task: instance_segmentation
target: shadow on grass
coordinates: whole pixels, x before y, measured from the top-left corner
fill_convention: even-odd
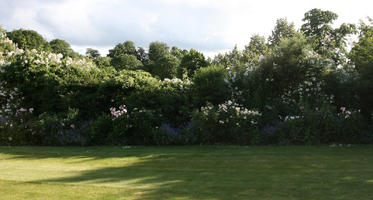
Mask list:
[[[14,147],[16,148],[0,147],[0,153],[10,155],[8,159],[25,159],[33,160],[53,158],[68,160],[72,158],[70,163],[78,162],[83,165],[85,161],[93,160],[97,160],[95,169],[77,171],[74,176],[51,179],[46,179],[33,181],[30,183],[59,183],[68,184],[106,186],[108,187],[123,188],[124,193],[117,197],[133,196],[136,199],[170,199],[174,198],[187,199],[216,199],[221,200],[232,199],[232,194],[242,194],[247,190],[246,181],[247,176],[240,176],[241,170],[234,168],[226,163],[219,167],[219,163],[225,162],[226,156],[218,157],[221,153],[226,152],[227,147],[114,147]],[[118,158],[126,160],[128,158],[137,160],[129,164],[123,163],[121,166],[116,159],[114,166],[106,165],[100,166],[97,162],[101,163],[100,159],[109,159],[111,158]],[[229,154],[241,154],[242,148],[233,148],[229,150]],[[230,169],[225,168],[229,165]],[[211,156],[212,160],[207,158]]]
[[[239,172],[234,169],[225,171],[226,175],[222,175],[222,171],[213,169],[217,165],[207,162],[205,166],[201,167],[200,161],[190,161],[172,156],[164,155],[153,156],[150,159],[145,157],[140,161],[127,166],[115,167],[107,167],[98,169],[81,171],[76,176],[36,181],[43,183],[60,183],[67,184],[90,185],[125,188],[118,197],[134,197],[137,199],[171,199],[175,198],[196,199],[207,199],[228,200],[232,199],[232,194],[238,194],[247,193],[249,188],[245,185],[251,181],[239,176]]]
[[[96,160],[99,164],[96,168],[78,171],[70,176],[59,178],[38,180],[31,183],[54,183],[102,186],[120,188],[120,194],[108,194],[107,198],[154,199],[214,199],[218,200],[243,199],[290,199],[330,199],[342,198],[339,199],[364,199],[372,194],[371,187],[373,161],[371,155],[373,151],[372,145],[360,148],[352,149],[343,148],[339,149],[324,147],[251,147],[247,149],[243,147],[137,147],[130,148],[124,147],[22,147],[13,148],[0,147],[0,153],[11,155],[9,159],[33,159],[56,158],[66,159],[73,158],[84,158],[83,160]],[[109,158],[121,158],[112,160],[115,164],[101,164],[110,161],[101,159]],[[127,165],[124,158],[136,159]],[[344,180],[340,178],[349,176],[355,178],[351,180]],[[85,163],[79,159],[71,161],[77,161]]]
[[[0,154],[7,154],[12,156],[6,159],[37,159],[60,158],[85,158],[95,160],[113,158],[121,158],[134,156],[139,157],[143,157],[148,156],[152,154],[162,153],[164,148],[159,147],[125,146],[105,146],[83,147],[79,147],[73,146],[69,147],[63,146],[14,146],[16,147],[8,146],[0,146]]]

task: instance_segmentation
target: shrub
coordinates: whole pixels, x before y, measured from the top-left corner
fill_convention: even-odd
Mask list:
[[[202,68],[197,71],[196,72],[193,78],[193,83],[192,87],[193,93],[193,102],[196,107],[200,107],[205,105],[209,102],[215,105],[222,103],[228,99],[230,94],[229,95],[229,90],[227,82],[225,81],[227,74],[227,70],[220,66],[210,66],[208,67]]]
[[[40,129],[40,123],[36,117],[32,113],[34,108],[27,109],[21,108],[15,112],[14,115],[8,116],[1,116],[0,121],[0,145],[43,145],[43,133]]]
[[[193,119],[199,123],[198,130],[198,134],[199,138],[202,143],[213,144],[217,143],[240,144],[249,144],[253,142],[253,138],[257,133],[259,129],[259,123],[261,114],[257,111],[248,109],[229,100],[224,103],[217,106],[210,104],[204,107],[202,107],[200,112],[196,112]]]

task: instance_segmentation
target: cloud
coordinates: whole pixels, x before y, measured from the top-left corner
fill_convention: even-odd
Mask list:
[[[276,19],[283,17],[287,17],[289,21],[294,21],[299,28],[304,12],[316,7],[330,10],[339,14],[341,21],[355,23],[360,19],[369,14],[372,3],[362,0],[357,0],[353,2],[342,0],[337,3],[333,1],[315,0],[306,2],[287,0],[280,1],[270,0],[253,1],[233,0],[113,0],[51,0],[47,1],[39,0],[2,0],[0,4],[0,24],[8,30],[21,28],[36,30],[49,40],[56,38],[64,39],[81,52],[83,48],[90,46],[102,50],[104,55],[107,49],[127,40],[134,41],[137,46],[147,47],[151,41],[164,41],[170,45],[186,49],[193,48],[205,52],[217,52],[232,48],[236,43],[240,49],[249,42],[250,36],[257,33],[268,36],[274,26]]]

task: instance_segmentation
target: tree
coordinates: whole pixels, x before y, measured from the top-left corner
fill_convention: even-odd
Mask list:
[[[55,39],[49,42],[51,49],[52,52],[57,54],[60,53],[65,57],[67,56],[71,57],[73,51],[70,46],[70,44],[63,40],[59,39]]]
[[[284,38],[291,38],[295,36],[296,35],[296,31],[294,27],[294,23],[289,23],[286,18],[281,18],[277,20],[276,23],[274,30],[272,32],[271,36],[269,36],[268,40],[271,47],[278,45],[281,39]]]
[[[40,34],[33,30],[28,30],[18,29],[20,30],[16,30],[7,33],[8,38],[12,40],[13,42],[18,44],[18,48],[31,50],[33,49],[49,51],[50,49],[49,43],[43,38]]]
[[[218,55],[214,57],[214,59],[212,63],[215,65],[221,65],[227,68],[242,66],[245,64],[245,59],[242,52],[239,50],[238,49],[236,44],[234,48],[232,51],[224,54],[219,53]]]
[[[346,52],[346,36],[355,32],[355,25],[351,24],[342,24],[339,28],[333,29],[331,25],[332,25],[333,21],[337,19],[338,15],[330,11],[323,11],[320,9],[313,9],[305,13],[303,21],[306,22],[302,25],[301,30],[304,35],[308,37],[308,41],[313,45],[313,49],[318,53],[324,57],[332,59],[336,65],[343,63],[346,60],[344,59]]]
[[[65,57],[67,56],[70,57],[76,57],[77,55],[77,53],[72,50],[70,44],[68,43],[64,40],[59,39],[55,39],[51,41],[50,40],[49,44],[52,52],[57,54],[60,53]]]
[[[186,50],[182,50],[179,48],[175,46],[174,45],[171,49],[170,53],[172,54],[170,55],[176,56],[179,60],[183,60],[182,59],[186,54],[188,54],[188,51]]]
[[[125,41],[124,43],[120,43],[115,46],[114,48],[109,50],[109,52],[108,56],[112,58],[114,58],[121,55],[125,54],[134,55],[136,56],[137,53],[136,48],[134,44],[134,42],[130,41]]]
[[[141,67],[142,65],[141,61],[138,60],[136,56],[127,54],[123,54],[116,57],[114,58],[116,59],[112,59],[111,63],[118,71],[121,70],[125,69],[130,70],[135,70],[139,69],[140,65]]]
[[[252,64],[257,65],[258,63],[259,57],[268,53],[268,46],[266,43],[265,38],[257,34],[251,37],[250,40],[249,44],[245,46],[245,48],[243,52],[244,60],[250,64]]]
[[[361,70],[360,67],[367,64],[371,61],[373,60],[373,19],[368,18],[371,24],[369,25],[362,22],[360,24],[359,30],[360,28],[359,41],[355,43],[354,42],[354,46],[351,51],[349,55],[350,59],[352,60],[355,65],[356,69],[359,71]]]
[[[173,78],[176,77],[178,68],[180,64],[180,62],[177,57],[174,56],[170,54],[166,54],[156,60],[152,69],[151,72],[154,76],[158,76],[161,79],[169,78]]]
[[[161,58],[170,53],[169,51],[169,47],[166,43],[160,42],[152,42],[149,46],[149,59],[152,61],[156,61]]]
[[[358,94],[360,101],[362,112],[364,116],[369,124],[372,120],[371,114],[373,110],[373,92],[372,94],[373,88],[373,20],[369,18],[370,25],[364,24],[366,23],[361,22],[360,27],[359,41],[355,43],[349,55],[350,58],[354,64],[356,69],[360,76],[358,86]]]
[[[95,58],[100,57],[100,54],[98,50],[91,48],[87,48],[86,52],[86,56],[91,58]]]
[[[273,77],[275,85],[272,92],[273,95],[282,94],[283,92],[295,87],[304,80],[307,70],[311,70],[313,66],[314,67],[319,67],[316,65],[314,66],[309,64],[308,60],[309,54],[312,50],[305,37],[298,33],[295,37],[282,39],[281,41],[274,49],[260,64],[260,67],[266,77]]]
[[[94,61],[99,68],[104,68],[109,67],[112,65],[110,64],[111,58],[109,57],[102,57],[101,56],[93,58]]]
[[[115,67],[117,69],[136,69],[140,66],[142,65],[141,61],[137,59],[138,55],[138,53],[134,44],[132,41],[125,41],[124,43],[118,44],[113,48],[114,49],[109,50],[108,58],[109,56],[111,59],[111,65]]]
[[[227,71],[224,67],[220,66],[215,66],[213,65],[197,70],[193,78],[193,101],[196,107],[200,107],[206,105],[208,101],[214,105],[217,105],[224,102],[229,96],[229,89],[228,84],[224,81],[227,76]]]
[[[190,51],[184,56],[182,58],[180,66],[181,66],[181,69],[185,69],[185,71],[189,77],[191,77],[193,76],[195,71],[201,68],[206,67],[208,66],[208,62],[205,59],[204,55],[194,49],[190,49]],[[182,76],[182,74],[179,74],[179,76]]]
[[[148,62],[149,58],[148,54],[147,53],[144,48],[140,47],[137,50],[136,55],[137,59],[143,63],[144,64]]]

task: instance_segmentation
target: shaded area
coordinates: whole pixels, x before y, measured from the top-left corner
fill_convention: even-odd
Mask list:
[[[211,147],[138,147],[126,149],[124,154],[121,147],[62,148],[44,148],[49,150],[40,156],[34,155],[38,150],[22,152],[22,148],[14,148],[14,159],[35,159],[54,158],[59,149],[62,152],[58,158],[65,159],[80,157],[95,159],[97,162],[94,169],[82,170],[68,177],[36,180],[28,183],[37,184],[58,184],[75,186],[91,186],[108,187],[122,189],[115,194],[106,194],[108,198],[141,199],[259,199],[369,199],[373,194],[372,190],[373,170],[372,146],[363,146],[348,148],[311,147],[240,147],[215,146]],[[130,164],[122,163],[127,160],[125,158],[140,158]],[[0,153],[12,155],[12,152],[0,147]],[[114,158],[109,165],[105,164],[108,158]],[[75,165],[72,161],[71,165]]]

